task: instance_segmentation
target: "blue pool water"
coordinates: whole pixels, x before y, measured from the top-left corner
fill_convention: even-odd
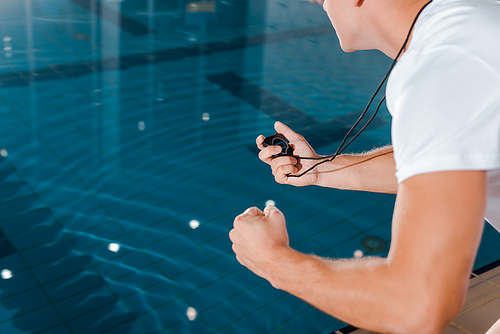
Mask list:
[[[267,166],[256,159],[255,137],[272,134],[274,121],[281,120],[307,137],[319,153],[332,153],[376,87],[391,61],[377,52],[343,53],[321,6],[298,0],[249,0],[194,4],[181,0],[101,0],[2,0],[0,7],[0,213],[0,268],[5,279],[0,279],[0,333],[329,333],[346,325],[277,289],[236,263],[228,236],[234,217],[250,206],[264,207],[267,200],[273,200],[286,216],[292,246],[300,251],[332,257],[353,257],[367,236],[381,238],[388,247],[374,255],[386,255],[390,241],[390,222],[395,196],[308,187],[296,188],[276,184]],[[349,150],[365,150],[390,143],[390,115],[384,110]],[[481,267],[500,258],[499,236],[487,225],[475,267]]]

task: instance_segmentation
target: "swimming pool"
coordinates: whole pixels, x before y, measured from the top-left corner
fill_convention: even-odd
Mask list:
[[[189,3],[184,1],[4,0],[0,5],[0,110],[1,120],[0,169],[1,183],[0,260],[0,333],[329,333],[346,325],[322,313],[294,297],[274,288],[236,262],[227,236],[235,216],[250,206],[262,207],[270,199],[287,215],[291,244],[298,250],[333,257],[352,257],[355,250],[371,251],[361,245],[365,237],[374,237],[373,255],[386,255],[390,242],[390,220],[395,196],[316,188],[294,188],[276,184],[268,168],[257,159],[254,141],[259,134],[273,134],[273,123],[279,119],[306,136],[320,153],[332,153],[361,110],[391,62],[377,52],[343,53],[322,7],[304,1],[228,1]],[[350,148],[354,152],[390,143],[390,115],[385,110]],[[500,258],[497,233],[487,226],[475,267],[480,267]]]

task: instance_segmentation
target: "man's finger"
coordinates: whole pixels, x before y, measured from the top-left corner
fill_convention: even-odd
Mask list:
[[[245,211],[241,216],[264,216],[264,214],[261,210],[256,207],[251,207],[246,210]]]
[[[280,222],[284,223],[285,221],[283,213],[275,206],[273,205],[269,205],[265,207],[264,211],[265,217],[270,219],[268,220],[271,222],[277,223]],[[270,217],[274,215],[278,215],[281,216],[282,219],[273,219],[271,218]]]
[[[289,180],[287,174],[279,173],[273,173],[274,177],[275,177],[275,181],[280,184],[288,184]]]
[[[229,233],[229,238],[234,245],[235,239],[235,233],[236,233],[233,228]]]
[[[267,216],[271,214],[276,211],[279,212],[281,211],[275,206],[273,205],[267,205],[264,209],[264,214]]]
[[[272,160],[272,156],[277,154],[281,152],[282,151],[281,147],[277,146],[270,146],[265,148],[259,152],[259,159],[264,162],[270,164]]]
[[[258,148],[261,150],[262,150],[266,147],[263,146],[263,142],[265,138],[263,135],[259,135],[256,139],[256,143]]]
[[[299,140],[303,140],[303,137],[292,130],[287,126],[281,122],[277,121],[274,126],[276,131],[279,133],[281,133],[291,142]]]
[[[298,169],[293,165],[281,165],[283,166],[279,166],[273,174],[274,176],[278,175],[282,175],[283,178],[288,177],[288,175],[293,174],[298,172]]]
[[[282,156],[277,158],[276,158],[271,161],[271,168],[276,170],[281,167],[284,166],[288,165],[295,166],[297,163],[297,159],[294,157],[286,156]]]

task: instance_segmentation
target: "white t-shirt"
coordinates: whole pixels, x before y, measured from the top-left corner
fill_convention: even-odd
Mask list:
[[[396,175],[400,183],[412,176],[429,172],[459,170],[488,170],[488,200],[486,218],[500,232],[500,2],[492,0],[434,0],[421,14],[415,26],[410,44],[391,74],[386,91],[388,108],[392,116],[392,141],[397,171]]]

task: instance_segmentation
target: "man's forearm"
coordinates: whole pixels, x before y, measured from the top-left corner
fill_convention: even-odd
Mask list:
[[[286,247],[279,248],[273,256],[268,275],[264,275],[274,286],[294,294],[333,316],[357,326],[378,332],[413,333],[442,333],[446,327],[458,314],[465,301],[469,276],[482,235],[487,194],[487,176],[485,171],[447,171],[421,174],[406,180],[400,184],[393,219],[391,246],[387,259],[377,258],[367,258],[344,260],[331,260],[303,254]]]
[[[289,249],[280,261],[280,266],[276,268],[268,279],[275,287],[288,292],[306,301],[324,312],[352,325],[378,332],[389,333],[432,333],[434,330],[428,330],[425,323],[426,315],[423,310],[426,306],[421,303],[423,298],[422,293],[412,286],[412,282],[392,271],[386,258],[371,258],[332,260],[304,254]]]
[[[398,184],[395,175],[396,171],[392,147],[386,146],[361,154],[352,154],[340,155],[331,162],[319,166],[319,175],[317,185],[327,187],[340,189],[357,190],[387,193],[397,193]]]

